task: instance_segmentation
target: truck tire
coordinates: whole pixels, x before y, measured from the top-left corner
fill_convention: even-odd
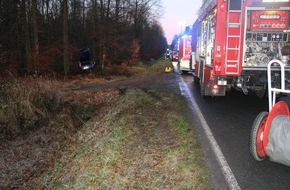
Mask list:
[[[202,97],[205,98],[205,87],[204,83],[200,83],[200,92]]]
[[[195,75],[193,75],[193,79],[195,84],[200,84],[200,78]]]

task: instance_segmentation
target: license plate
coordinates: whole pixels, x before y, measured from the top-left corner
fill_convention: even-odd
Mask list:
[[[221,81],[218,81],[218,85],[227,85],[227,81],[223,80],[219,80]]]

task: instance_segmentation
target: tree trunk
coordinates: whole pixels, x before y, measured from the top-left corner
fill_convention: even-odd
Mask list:
[[[64,67],[65,79],[67,76],[68,71],[69,73],[69,63],[68,48],[69,44],[68,37],[68,9],[67,0],[63,0],[63,47],[64,51],[63,55]]]
[[[37,14],[36,16],[37,10],[37,4],[36,0],[32,0],[32,20],[33,28],[34,44],[34,68],[35,72],[39,73],[39,44],[38,33],[38,29]]]
[[[119,20],[119,12],[120,4],[120,0],[116,0],[115,16],[114,31],[114,40],[113,38],[115,46],[116,47],[117,47],[117,41],[118,35],[117,37],[118,32]],[[117,48],[115,48],[113,50],[113,60],[116,60],[117,58],[117,50],[118,52]]]
[[[45,1],[46,7],[46,12],[47,26],[47,41],[49,45],[51,41],[51,37],[50,30],[51,32],[50,25],[50,21],[49,8],[50,4],[49,6],[49,0],[47,0]]]
[[[94,33],[96,32],[97,24],[97,10],[98,12],[97,4],[97,0],[92,0],[92,12],[93,10],[92,18],[93,16],[92,21],[92,32]],[[96,36],[93,40],[93,44],[92,47],[93,45],[92,51],[92,55],[96,55]]]
[[[105,26],[105,10],[104,1],[102,0],[100,0],[100,13],[101,11],[100,20],[100,27],[101,25],[100,34],[100,44],[101,42],[100,51],[100,59],[101,69],[105,68],[104,67],[106,55],[105,54],[105,42],[104,38],[105,38],[104,32]]]
[[[27,65],[31,63],[31,43],[30,38],[29,21],[27,11],[27,5],[26,0],[23,0],[22,3],[23,16],[24,26],[25,42],[25,56],[26,60],[24,65],[22,67],[24,68],[21,68],[25,70],[27,69]]]

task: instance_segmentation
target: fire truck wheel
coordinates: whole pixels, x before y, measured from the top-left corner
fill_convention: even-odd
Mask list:
[[[266,121],[268,116],[268,112],[261,112],[255,119],[253,123],[250,135],[249,143],[250,149],[250,153],[253,158],[257,161],[261,161],[265,159],[266,158],[266,154],[264,150],[263,143],[264,132]]]
[[[204,83],[200,83],[200,92],[202,97],[205,98],[205,87]]]
[[[193,79],[195,84],[199,84],[200,83],[200,79],[196,76],[194,74]]]

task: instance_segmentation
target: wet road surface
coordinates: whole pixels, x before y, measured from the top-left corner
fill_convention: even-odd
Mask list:
[[[239,188],[250,190],[250,189],[257,190],[261,189],[266,190],[275,190],[290,189],[290,167],[285,166],[277,163],[272,162],[267,159],[261,162],[254,161],[249,152],[249,137],[253,121],[258,114],[263,111],[268,111],[268,103],[267,99],[259,99],[256,97],[250,95],[246,96],[239,92],[232,92],[223,97],[210,97],[204,98],[200,96],[199,85],[193,83],[193,76],[189,74],[187,75],[179,75],[183,78],[181,80],[186,85],[194,100],[197,104],[210,129],[222,152],[238,183]],[[218,189],[222,189],[229,188],[222,184],[217,183],[224,183],[217,173],[213,177]],[[212,157],[206,159],[214,164],[217,164]],[[218,168],[218,166],[213,165],[209,166],[214,170]],[[201,133],[201,127],[196,126]],[[209,152],[207,156],[213,156]],[[209,147],[204,148],[209,149]]]

